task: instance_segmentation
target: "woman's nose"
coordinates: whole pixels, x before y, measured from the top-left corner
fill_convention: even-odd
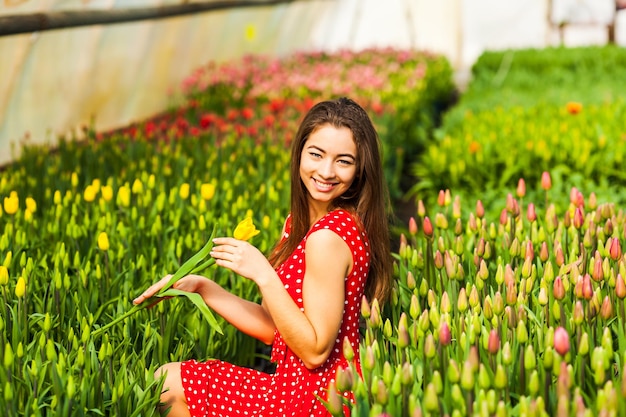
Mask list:
[[[322,177],[327,179],[335,177],[334,176],[334,165],[332,161],[333,160],[325,160],[323,161],[322,161],[319,168],[319,172]]]

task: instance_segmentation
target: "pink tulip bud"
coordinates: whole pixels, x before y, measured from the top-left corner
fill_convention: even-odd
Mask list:
[[[593,297],[593,288],[591,282],[591,278],[589,274],[585,274],[583,277],[582,282],[582,293],[584,299],[589,300]]]
[[[576,207],[583,207],[584,205],[584,197],[582,193],[575,187],[572,187],[570,194],[570,202]]]
[[[527,212],[527,217],[528,221],[532,223],[532,222],[536,221],[537,218],[535,206],[533,203],[529,203],[528,205]]]
[[[604,299],[600,309],[600,314],[603,319],[606,320],[610,319],[613,315],[613,309],[611,301],[608,295],[604,297]]]
[[[480,219],[482,219],[484,217],[485,211],[483,204],[481,200],[477,200],[476,205],[476,216]]]
[[[526,193],[526,186],[525,182],[523,178],[520,178],[518,182],[518,183],[516,191],[516,195],[520,198],[524,197]]]
[[[583,225],[584,223],[584,215],[581,208],[577,207],[574,214],[574,219],[573,224],[575,228],[579,230]]]
[[[508,220],[508,215],[506,207],[505,209],[502,209],[499,220],[501,225],[504,226],[506,225]]]
[[[439,332],[439,341],[442,346],[448,346],[451,342],[451,332],[447,322],[443,321],[440,327]]]
[[[490,330],[488,341],[488,350],[490,353],[496,355],[500,348],[500,339],[497,330],[493,329]]]
[[[556,300],[562,300],[565,296],[565,291],[564,284],[563,284],[561,276],[557,276],[554,281],[553,286],[553,294]]]
[[[615,292],[618,298],[622,299],[626,298],[626,284],[621,274],[618,274],[616,279]]]
[[[570,348],[569,335],[565,328],[559,326],[554,333],[554,348],[556,352],[563,356],[568,353]]]
[[[593,270],[591,275],[594,280],[594,281],[598,282],[602,281],[604,277],[603,264],[603,260],[599,254],[600,253],[596,251],[596,257],[595,255]]]
[[[433,227],[430,219],[428,216],[424,218],[423,225],[423,230],[425,235],[429,238],[433,236]]]
[[[611,240],[609,252],[612,260],[616,261],[621,258],[622,254],[621,246],[620,242],[618,238],[612,238]]]
[[[440,190],[438,196],[437,203],[440,207],[444,207],[445,205],[445,192],[444,190]]]
[[[558,245],[555,250],[555,259],[557,266],[561,267],[564,264],[565,260],[564,254],[561,246],[559,245]]]
[[[409,233],[413,236],[417,235],[418,229],[417,223],[414,217],[410,217],[409,222]]]
[[[551,176],[550,176],[549,172],[545,171],[542,173],[541,182],[541,186],[544,190],[549,191],[552,187]]]

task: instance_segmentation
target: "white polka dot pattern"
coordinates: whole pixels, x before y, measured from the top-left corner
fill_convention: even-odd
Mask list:
[[[313,370],[307,369],[299,358],[286,345],[280,333],[276,332],[275,339],[272,349],[272,359],[277,365],[275,373],[269,374],[217,360],[202,362],[192,361],[182,362],[181,375],[191,416],[264,416],[331,417],[316,395],[326,399],[326,388],[334,378],[338,366],[348,366],[342,352],[343,339],[347,337],[355,352],[355,364],[360,373],[359,352],[359,329],[360,305],[369,268],[370,255],[369,244],[365,233],[361,231],[351,214],[343,210],[335,210],[325,216],[314,225],[294,252],[277,270],[286,289],[299,307],[304,311],[301,293],[304,275],[304,246],[309,235],[320,229],[329,229],[341,236],[351,249],[353,257],[353,268],[345,283],[346,299],[341,327],[331,354],[323,365]],[[290,232],[290,222],[288,217],[285,234]],[[346,397],[353,401],[352,393],[345,393]],[[349,414],[347,406],[344,411]]]

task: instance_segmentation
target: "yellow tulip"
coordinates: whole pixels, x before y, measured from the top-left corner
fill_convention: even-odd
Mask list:
[[[214,197],[215,193],[215,185],[210,183],[205,183],[201,185],[201,195],[204,200],[210,200]]]
[[[189,193],[190,187],[188,183],[182,183],[179,190],[179,195],[181,199],[186,199],[189,197]]]
[[[25,203],[26,201],[26,206],[28,210],[29,210],[33,213],[36,212],[37,208],[37,204],[35,200],[33,198],[29,197],[27,197]]]
[[[132,185],[132,192],[135,194],[139,194],[143,192],[143,184],[140,179],[135,179],[135,180]]]
[[[102,232],[98,235],[97,244],[98,242],[98,247],[100,250],[107,251],[109,248],[109,243],[108,236],[106,232]]]
[[[240,240],[244,240],[246,241],[260,233],[260,231],[256,229],[252,221],[252,217],[248,217],[240,222],[235,229],[233,235],[236,239]]]
[[[79,181],[78,176],[76,172],[73,172],[71,175],[71,183],[73,187],[75,187],[77,186]]]
[[[28,222],[31,222],[32,220],[32,212],[27,207],[26,210],[24,212],[24,220]]]
[[[126,186],[121,186],[118,191],[118,204],[122,205],[122,206],[126,207],[130,206],[130,189]]]
[[[94,201],[94,200],[96,196],[97,192],[96,188],[92,185],[88,185],[85,189],[84,191],[84,195],[83,196],[85,201],[90,202]]]
[[[18,279],[15,289],[15,293],[16,297],[21,298],[24,296],[26,288],[26,284],[25,280],[21,275]]]
[[[101,187],[101,191],[102,197],[105,201],[110,201],[113,197],[113,190],[111,186],[109,185],[105,185]]]
[[[16,192],[12,191],[9,197],[5,197],[4,200],[4,211],[8,214],[12,215],[16,213],[19,207],[19,198]]]
[[[2,265],[0,265],[0,285],[6,285],[8,282],[9,275],[8,274],[8,269],[6,266]]]

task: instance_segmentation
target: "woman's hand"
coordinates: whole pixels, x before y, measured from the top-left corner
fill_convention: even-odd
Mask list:
[[[229,269],[238,274],[259,283],[260,278],[275,275],[275,271],[265,256],[255,247],[248,242],[227,237],[213,239],[214,245],[209,255],[216,259],[216,264]]]
[[[189,275],[182,278],[175,283],[174,282],[173,288],[183,291],[190,292],[198,292],[202,286],[203,283],[209,281],[207,278],[196,275]],[[160,280],[149,287],[140,295],[133,300],[133,304],[138,305],[149,299],[159,292],[169,281],[172,275],[168,274]],[[162,300],[171,297],[158,297],[150,307],[155,305]]]

